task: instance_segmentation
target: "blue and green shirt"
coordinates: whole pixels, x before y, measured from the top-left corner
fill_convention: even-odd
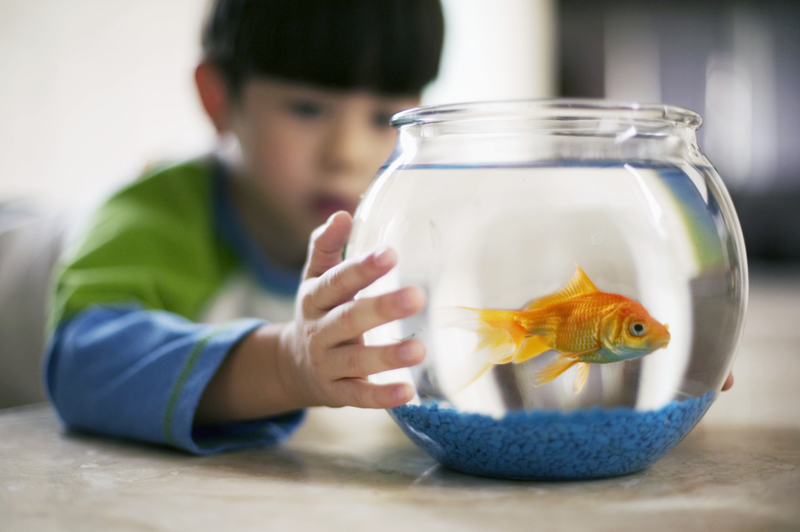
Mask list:
[[[45,375],[48,393],[63,422],[70,428],[173,446],[199,455],[248,446],[274,444],[286,438],[301,422],[302,412],[242,423],[197,427],[192,423],[200,396],[226,356],[243,337],[267,321],[289,320],[301,272],[282,269],[265,258],[245,232],[226,194],[224,167],[214,157],[157,169],[111,196],[86,223],[69,247],[56,272],[50,307]]]

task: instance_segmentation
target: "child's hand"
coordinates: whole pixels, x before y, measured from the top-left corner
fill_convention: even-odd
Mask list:
[[[396,254],[388,247],[366,256],[342,261],[342,253],[352,226],[352,218],[345,211],[334,215],[312,234],[309,252],[297,298],[295,319],[281,334],[279,348],[283,365],[282,378],[289,394],[297,398],[303,406],[354,406],[366,408],[389,408],[402,405],[413,397],[414,391],[410,385],[403,383],[380,385],[368,382],[366,376],[388,370],[412,366],[422,361],[425,353],[423,343],[413,339],[386,346],[364,346],[362,333],[380,325],[415,314],[424,308],[426,297],[421,288],[411,286],[379,296],[353,300],[357,293],[390,271],[396,262]]]

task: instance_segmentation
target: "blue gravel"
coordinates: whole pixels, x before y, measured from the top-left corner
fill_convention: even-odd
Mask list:
[[[518,479],[590,479],[627,474],[648,466],[663,456],[686,436],[710,407],[716,393],[712,391],[700,397],[670,402],[660,410],[643,412],[627,408],[604,409],[599,407],[571,411],[539,410],[508,413],[502,420],[479,414],[461,413],[451,408],[440,408],[437,403],[422,405],[405,405],[388,411],[411,439],[437,461],[453,469],[466,473],[484,476]]]

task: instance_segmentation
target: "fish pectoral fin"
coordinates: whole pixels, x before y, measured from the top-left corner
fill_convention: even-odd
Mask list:
[[[522,346],[511,361],[516,364],[522,363],[552,349],[548,344],[543,341],[541,337],[537,336],[531,336],[526,339]]]
[[[578,394],[583,388],[588,378],[590,367],[591,366],[587,363],[580,362],[577,367],[577,371],[573,385],[573,391]]]
[[[534,375],[534,386],[538,387],[551,382],[571,367],[580,361],[576,359],[562,359],[558,358]]]

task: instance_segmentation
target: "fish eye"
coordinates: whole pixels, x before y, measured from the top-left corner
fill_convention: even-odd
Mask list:
[[[644,323],[636,321],[630,324],[629,329],[630,334],[634,336],[639,337],[646,335],[646,327]]]

